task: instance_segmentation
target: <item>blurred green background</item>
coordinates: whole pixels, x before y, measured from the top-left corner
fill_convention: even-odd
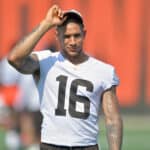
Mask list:
[[[124,130],[123,145],[122,150],[149,150],[150,148],[150,117],[149,115],[133,114],[135,115],[129,114],[131,115],[122,115],[124,124]],[[101,118],[100,127],[99,145],[100,144],[102,150],[108,150],[106,136],[105,131],[105,126],[103,118]],[[1,129],[0,130],[0,150],[7,150],[4,143],[5,131]]]
[[[128,115],[122,115],[124,124],[124,130],[123,145],[122,150],[149,150],[150,148],[150,117],[149,115],[133,114],[135,115],[130,114]],[[101,135],[99,141],[101,145],[102,150],[108,150],[107,143],[106,139],[105,130],[104,122],[103,121],[99,124],[101,124],[103,128],[99,129],[101,130]]]

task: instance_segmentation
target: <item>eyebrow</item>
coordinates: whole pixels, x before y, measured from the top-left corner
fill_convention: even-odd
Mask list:
[[[63,36],[67,38],[72,37],[70,36],[78,37],[82,35],[81,33],[76,33],[74,34],[64,34]]]

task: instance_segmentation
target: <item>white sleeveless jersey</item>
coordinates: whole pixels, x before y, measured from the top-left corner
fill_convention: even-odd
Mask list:
[[[64,58],[60,52],[51,53],[49,50],[44,50],[46,51],[36,52],[40,63],[40,80],[38,84],[38,89],[40,97],[40,107],[43,118],[42,128],[41,135],[41,142],[46,143],[58,145],[71,146],[84,146],[97,144],[98,129],[100,105],[100,98],[102,93],[113,85],[118,85],[118,79],[112,66],[104,63],[91,57],[86,61],[78,65],[74,65],[70,62]]]

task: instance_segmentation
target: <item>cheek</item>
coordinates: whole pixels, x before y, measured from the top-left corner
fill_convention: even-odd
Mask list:
[[[64,46],[68,46],[70,43],[68,39],[65,39],[63,43]]]
[[[81,39],[78,41],[78,45],[82,46],[83,42],[83,39]]]

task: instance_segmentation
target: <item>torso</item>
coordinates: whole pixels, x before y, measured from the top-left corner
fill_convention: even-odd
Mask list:
[[[38,86],[40,96],[41,106],[41,111],[44,118],[42,126],[42,136],[41,138],[42,142],[47,143],[59,145],[72,146],[82,146],[93,145],[97,143],[98,127],[98,116],[100,109],[100,101],[101,95],[107,86],[110,86],[109,80],[109,72],[111,72],[112,67],[101,62],[91,57],[90,57],[85,61],[77,65],[73,64],[64,58],[59,52],[47,55],[49,53],[47,52],[40,58],[40,65],[41,77]]]

